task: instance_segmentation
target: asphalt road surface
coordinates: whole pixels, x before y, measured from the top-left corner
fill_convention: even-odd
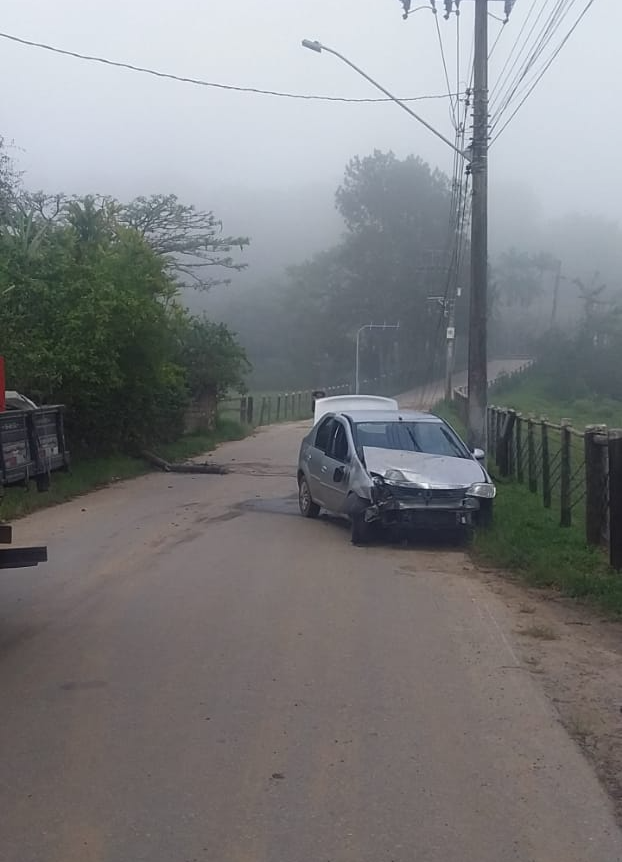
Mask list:
[[[444,548],[352,547],[347,528],[334,520],[304,521],[296,512],[294,468],[302,426],[284,425],[223,448],[215,457],[237,471],[227,476],[154,475],[118,485],[16,524],[17,540],[48,542],[50,563],[35,569],[0,574],[0,858],[5,862],[413,862],[610,862],[622,859],[622,839],[606,795],[541,690],[537,677],[522,668],[512,646],[515,622],[506,607],[472,573],[464,553]]]

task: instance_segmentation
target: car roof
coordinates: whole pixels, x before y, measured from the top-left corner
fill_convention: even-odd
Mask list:
[[[368,422],[387,422],[408,421],[427,422],[439,424],[444,421],[433,414],[421,411],[407,410],[400,411],[361,410],[359,411],[351,411],[335,414],[336,415],[343,416],[355,423]]]

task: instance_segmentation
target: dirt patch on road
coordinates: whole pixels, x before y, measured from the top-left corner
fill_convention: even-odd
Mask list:
[[[502,599],[515,616],[513,647],[526,670],[536,676],[556,708],[563,724],[594,764],[598,774],[614,801],[618,817],[622,823],[622,622],[605,619],[592,609],[551,592],[531,590],[496,572],[473,567],[472,573]]]

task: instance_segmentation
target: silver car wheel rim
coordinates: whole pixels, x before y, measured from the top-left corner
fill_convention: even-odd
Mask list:
[[[300,486],[300,501],[302,509],[305,511],[308,509],[310,502],[310,495],[309,490],[304,479]]]

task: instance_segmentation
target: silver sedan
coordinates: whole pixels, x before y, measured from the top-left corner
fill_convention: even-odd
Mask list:
[[[474,523],[490,523],[496,490],[483,464],[484,453],[470,450],[447,422],[432,414],[386,408],[379,403],[377,409],[348,409],[349,398],[343,397],[331,412],[316,410],[318,420],[301,444],[298,468],[299,505],[302,516],[316,518],[322,510],[349,517],[352,525],[352,541],[359,545],[367,542],[373,523],[404,530],[440,530],[452,535],[468,532]],[[356,399],[351,396],[352,408],[357,406]]]

